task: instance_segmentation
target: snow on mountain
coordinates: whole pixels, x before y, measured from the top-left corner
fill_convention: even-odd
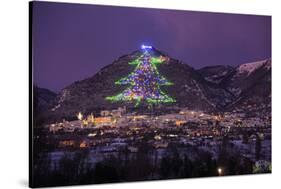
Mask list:
[[[237,69],[237,73],[239,74],[243,74],[247,73],[245,74],[249,75],[255,71],[256,70],[260,68],[265,65],[268,61],[268,59],[264,60],[255,62],[247,63],[240,65]]]
[[[235,97],[239,97],[244,91],[249,89],[262,78],[265,76],[263,75],[270,74],[267,72],[270,72],[271,68],[271,59],[267,59],[265,60],[257,61],[255,62],[242,64],[235,69],[230,77],[228,77],[222,82],[226,89],[230,91]]]
[[[264,67],[265,68],[268,70],[272,69],[271,68],[271,62],[272,62],[270,58],[266,63]]]
[[[59,99],[57,104],[50,110],[53,111],[54,111],[61,107],[61,103],[63,103],[66,99],[68,95],[69,97],[69,91],[67,89],[63,89],[61,92],[61,95],[59,95]]]

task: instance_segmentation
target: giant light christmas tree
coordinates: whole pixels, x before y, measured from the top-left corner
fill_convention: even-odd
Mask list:
[[[112,101],[112,102],[123,101],[135,102],[135,106],[138,106],[141,102],[145,102],[150,105],[154,104],[167,103],[175,102],[175,100],[163,92],[159,86],[170,85],[174,84],[170,82],[167,79],[160,75],[157,69],[157,65],[164,63],[167,59],[163,56],[152,56],[151,51],[153,47],[142,45],[143,53],[137,58],[128,64],[132,65],[136,65],[135,70],[126,77],[122,78],[114,83],[120,85],[128,85],[129,87],[119,94],[114,96],[106,97],[106,99]]]

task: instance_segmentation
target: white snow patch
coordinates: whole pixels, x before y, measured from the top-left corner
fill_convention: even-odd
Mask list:
[[[268,70],[271,69],[271,60],[268,60],[265,65],[264,67]]]
[[[66,97],[68,96],[70,92],[68,90],[64,89],[62,92],[62,94],[59,100],[57,105],[50,110],[53,111],[54,111],[61,107],[61,103],[65,101]]]
[[[242,74],[247,73],[245,74],[249,75],[256,70],[261,67],[265,64],[267,63],[267,59],[265,60],[259,61],[250,63],[246,63],[241,65],[237,68],[238,74]]]

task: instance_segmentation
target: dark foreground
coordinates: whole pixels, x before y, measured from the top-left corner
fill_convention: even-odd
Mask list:
[[[99,148],[71,149],[66,149],[53,152],[43,150],[34,158],[33,177],[33,187],[39,187],[86,184],[93,184],[136,181],[167,179],[189,178],[234,175],[240,175],[258,173],[271,173],[271,165],[257,165],[257,162],[251,158],[243,156],[238,148],[225,136],[220,144],[214,151],[215,153],[204,148],[187,145],[180,145],[177,143],[170,143],[168,147],[155,149],[150,145],[146,143],[140,143],[136,145],[138,150],[136,151],[126,148],[118,151],[110,150],[107,148]]]

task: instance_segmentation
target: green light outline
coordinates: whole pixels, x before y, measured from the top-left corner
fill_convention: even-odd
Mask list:
[[[158,99],[146,98],[145,101],[149,104],[171,103],[175,102],[177,101],[173,98],[164,93],[160,88],[160,86],[169,86],[173,85],[173,82],[168,81],[165,77],[160,74],[158,70],[156,65],[158,65],[163,63],[166,61],[160,60],[160,57],[154,57],[150,56],[150,62],[154,71],[155,71],[156,76],[160,76],[159,78],[166,81],[165,83],[161,84],[157,84],[157,88],[160,92],[160,93],[163,98],[164,99]],[[115,82],[116,85],[126,85],[130,84],[130,86],[136,85],[135,84],[135,82],[129,80],[129,76],[133,76],[134,72],[138,69],[142,62],[143,61],[139,60],[145,56],[143,55],[149,52],[145,52],[136,59],[127,63],[130,65],[137,65],[134,70],[127,76],[120,79]],[[124,101],[136,101],[135,103],[135,107],[139,106],[143,98],[139,96],[133,97],[133,99],[124,96],[123,94],[125,91],[130,89],[131,88],[126,88],[123,92],[113,96],[106,97],[105,99],[111,101],[111,102]],[[122,84],[122,82],[128,79],[127,84]]]

